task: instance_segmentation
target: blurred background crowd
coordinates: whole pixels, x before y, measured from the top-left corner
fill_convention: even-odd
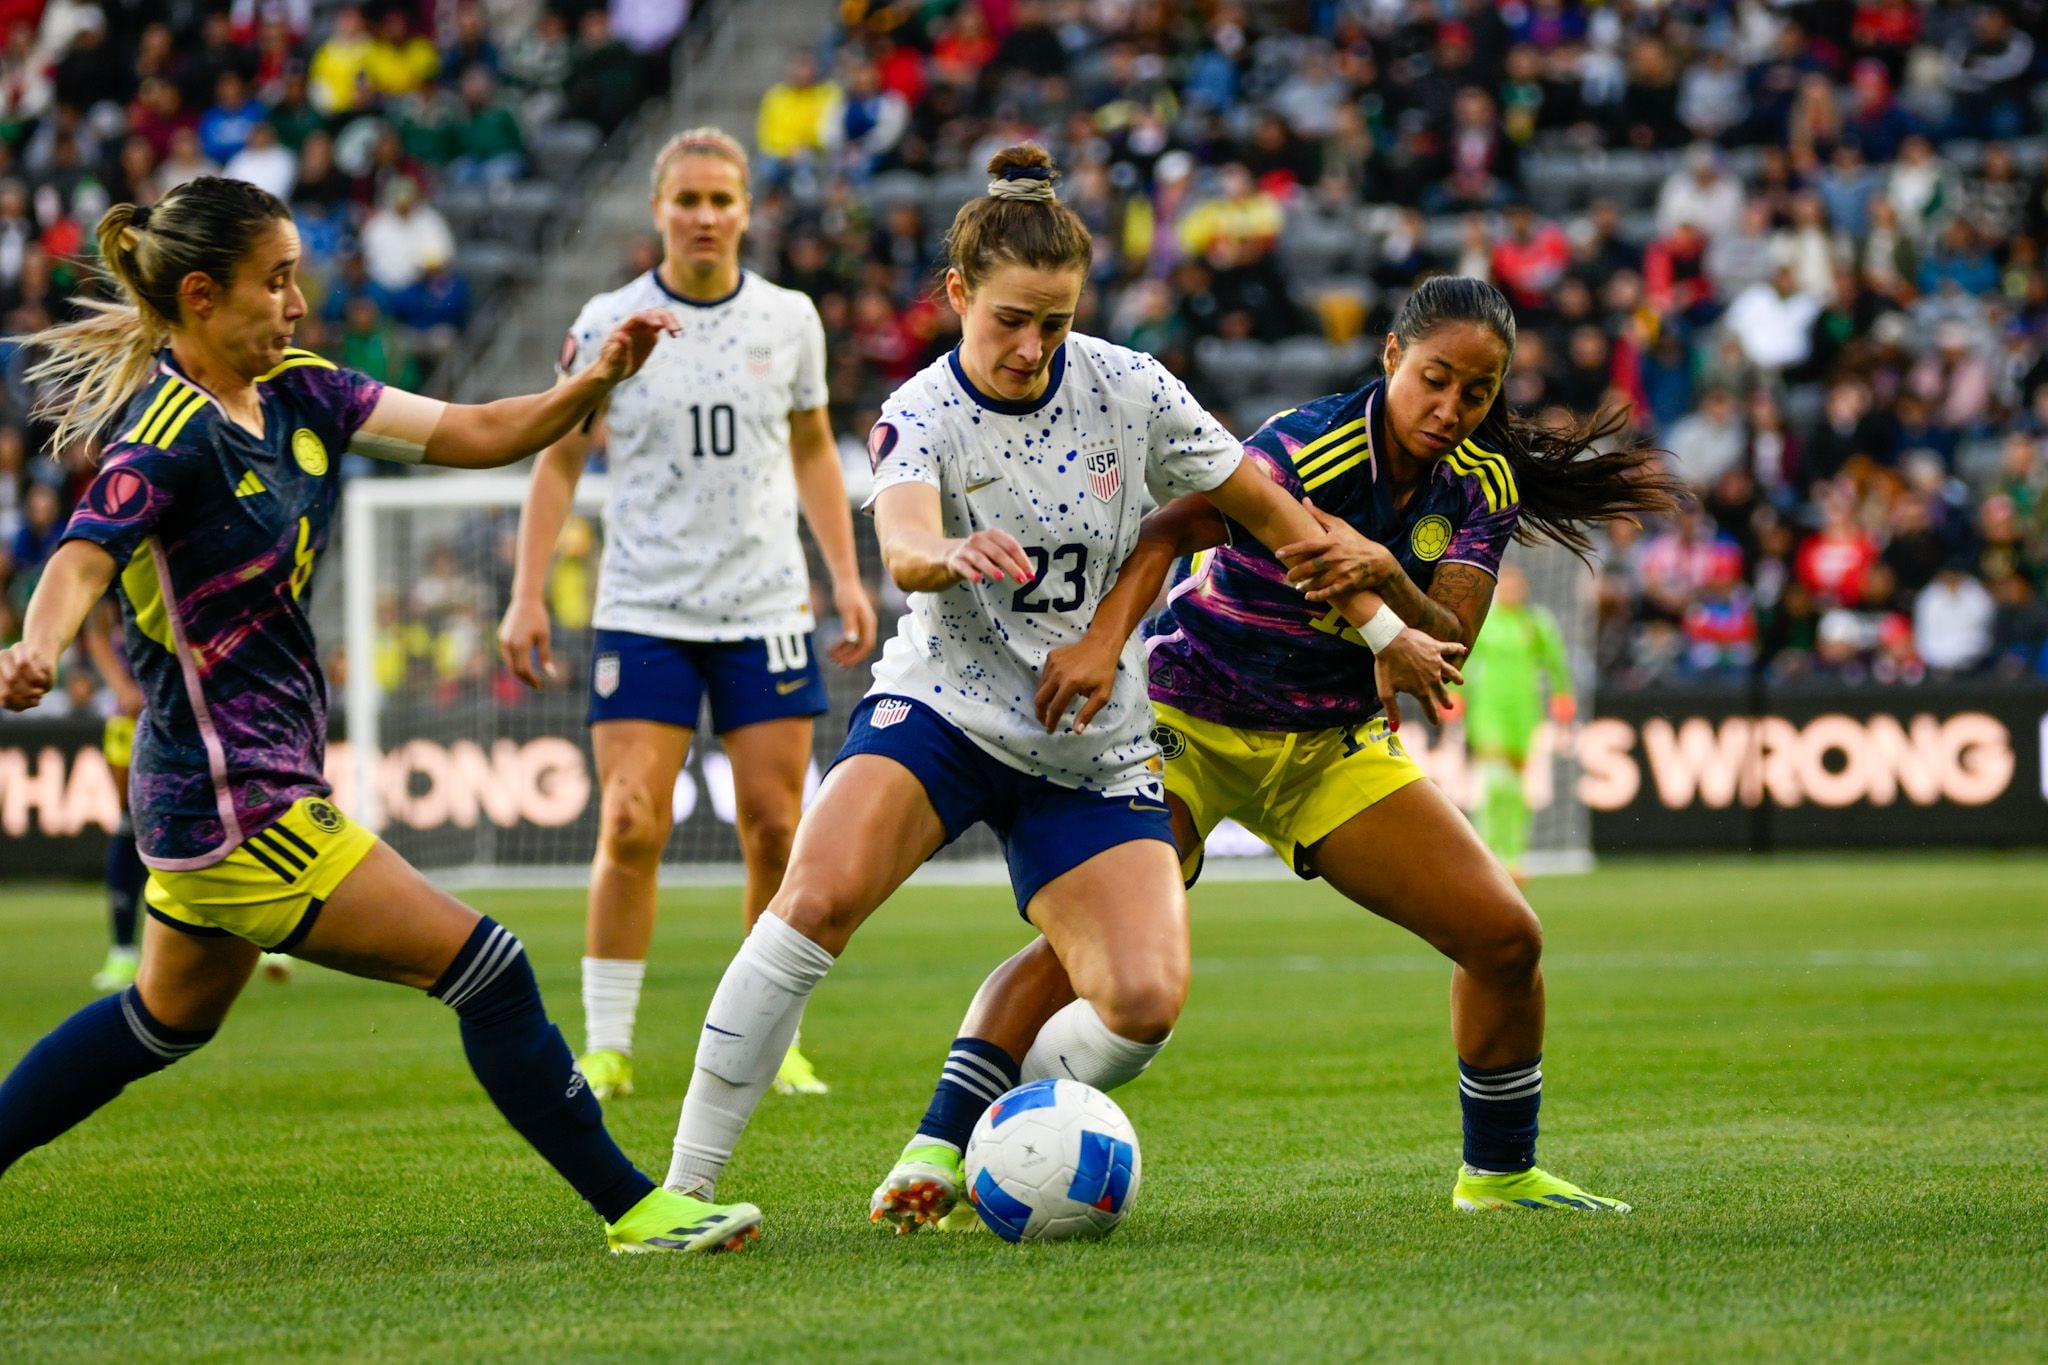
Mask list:
[[[1622,403],[1699,496],[1684,516],[1607,537],[1596,579],[1602,687],[1759,676],[1895,683],[1959,674],[2048,675],[2048,82],[2048,1],[1776,0],[843,0],[836,32],[760,98],[750,265],[816,300],[828,331],[833,415],[858,494],[866,433],[886,392],[955,343],[958,323],[931,290],[943,232],[994,148],[1027,137],[1049,145],[1066,171],[1062,194],[1096,233],[1095,267],[1077,327],[1162,356],[1241,435],[1284,407],[1373,375],[1387,320],[1416,279],[1446,271],[1490,277],[1516,302],[1521,330],[1509,395],[1522,409],[1557,414]],[[217,167],[278,189],[299,213],[316,304],[301,341],[369,373],[432,388],[440,360],[531,258],[602,139],[662,85],[683,7],[671,0],[335,6],[311,0],[0,1],[0,308],[12,333],[63,315],[88,265],[97,212]],[[62,525],[67,487],[24,420],[18,356],[6,353],[0,407],[0,640]],[[472,609],[392,608],[390,667],[458,678],[490,667],[489,622]],[[569,544],[555,602],[570,625],[586,600],[592,547]],[[413,587],[453,605],[473,597],[452,554]],[[505,528],[479,528],[476,561],[502,561]],[[621,267],[621,279],[656,262],[651,237]]]

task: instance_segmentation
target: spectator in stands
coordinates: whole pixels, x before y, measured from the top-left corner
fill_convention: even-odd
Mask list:
[[[417,92],[433,80],[439,69],[439,56],[430,40],[413,30],[412,23],[403,7],[394,5],[384,10],[378,22],[375,35],[363,59],[363,74],[370,88],[381,98],[400,97]]]
[[[246,81],[237,71],[229,70],[222,73],[217,81],[212,105],[201,114],[198,123],[201,150],[208,159],[224,165],[246,146],[253,130],[266,117],[264,107],[250,92]]]
[[[1852,486],[1845,483],[1824,488],[1819,498],[1824,524],[1801,544],[1795,566],[1799,580],[1822,605],[1855,608],[1863,603],[1869,573],[1879,558],[1874,538],[1856,521],[1856,503]]]
[[[1956,131],[1965,135],[1983,138],[2012,138],[2022,129],[2036,49],[2034,38],[2016,26],[2002,4],[1981,3],[1973,7],[1972,31],[1967,42],[1960,42],[1952,49],[1954,89],[1962,96],[1957,105]]]
[[[308,73],[308,89],[313,107],[329,118],[350,113],[371,99],[373,92],[368,82],[367,67],[373,43],[368,24],[359,5],[345,5],[336,14],[332,32],[313,54]]]
[[[1519,157],[1516,148],[1501,129],[1492,97],[1474,85],[1459,90],[1455,98],[1453,126],[1447,138],[1440,178],[1424,190],[1424,207],[1433,212],[1498,208],[1510,198],[1519,185]]]
[[[1699,492],[1712,485],[1726,472],[1743,465],[1749,434],[1739,415],[1734,395],[1724,388],[1711,386],[1702,393],[1699,408],[1671,427],[1666,443],[1672,457],[1673,472]]]
[[[1687,506],[1673,519],[1672,524],[1647,540],[1633,566],[1640,609],[1646,617],[1668,623],[1681,622],[1689,608],[1709,583],[1726,578],[1732,570],[1739,577],[1742,556],[1735,541],[1720,531],[1698,506]]]
[[[1853,477],[1865,477],[1875,467],[1889,467],[1893,462],[1896,435],[1885,416],[1875,411],[1869,387],[1860,379],[1844,378],[1831,385],[1827,393],[1821,422],[1815,427],[1799,472],[1801,486],[1810,489],[1846,473]]]
[[[414,384],[406,349],[395,328],[389,325],[375,299],[367,294],[358,294],[348,301],[336,362],[383,382],[403,388]]]
[[[222,168],[203,153],[197,129],[183,126],[172,135],[168,152],[155,171],[155,187],[159,196],[190,180],[203,176],[217,175]]]
[[[1571,251],[1564,233],[1555,223],[1538,221],[1532,208],[1524,202],[1509,206],[1506,215],[1506,234],[1494,248],[1491,262],[1492,276],[1520,309],[1536,313],[1546,306],[1553,288],[1570,265]]]
[[[465,70],[460,77],[461,109],[457,133],[457,154],[448,166],[449,177],[455,184],[493,184],[517,179],[525,173],[527,162],[525,142],[516,117],[498,100],[495,83],[488,69],[480,65]]]
[[[451,268],[450,260],[429,255],[422,258],[423,274],[413,284],[390,298],[390,314],[406,328],[425,334],[425,346],[437,353],[445,352],[468,323],[471,309],[471,295],[467,282]]]
[[[1683,223],[1692,223],[1709,242],[1739,226],[1744,195],[1740,186],[1724,172],[1721,153],[1710,143],[1695,143],[1685,154],[1683,166],[1669,176],[1660,190],[1656,210],[1656,226],[1660,235],[1669,236]]]
[[[1760,198],[1745,202],[1738,226],[1710,244],[1704,253],[1703,268],[1715,297],[1730,301],[1752,285],[1768,282],[1775,273],[1774,236],[1770,206]]]
[[[257,122],[251,128],[248,140],[242,148],[228,160],[223,169],[226,176],[256,184],[287,203],[291,202],[297,179],[297,157],[279,144],[276,131],[268,122]]]
[[[1961,321],[1946,321],[1935,328],[1934,349],[1920,358],[1906,380],[1912,391],[1930,405],[1934,423],[1954,433],[1969,432],[1985,420],[1991,406],[1993,377],[1989,364],[1977,346],[1971,327]]]
[[[838,103],[835,117],[828,121],[825,136],[840,170],[856,182],[864,182],[889,154],[908,127],[909,111],[902,97],[882,87],[877,67],[870,61],[861,58],[847,63],[843,98]]]
[[[592,123],[607,135],[618,130],[643,101],[642,65],[639,56],[612,33],[606,11],[594,8],[583,14],[564,83],[565,107],[570,116]]]
[[[104,13],[98,6],[89,5],[77,8],[77,32],[50,72],[55,102],[82,113],[103,102],[126,103],[138,85],[123,45],[109,41]]]
[[[506,52],[504,71],[508,84],[516,94],[527,118],[536,124],[553,118],[564,104],[563,91],[571,71],[574,53],[566,18],[554,9],[543,9],[537,20],[518,35]]]
[[[1724,321],[1740,344],[1743,355],[1765,372],[1781,371],[1805,361],[1812,353],[1812,326],[1822,310],[1824,300],[1800,291],[1792,263],[1780,254],[1771,282],[1751,285],[1730,303]]]
[[[429,261],[448,261],[454,258],[455,244],[445,219],[431,206],[421,202],[419,184],[408,177],[396,177],[386,186],[381,207],[364,223],[361,234],[362,254],[369,277],[382,289],[394,294],[411,286],[425,273]]]
[[[1680,80],[1677,110],[1678,118],[1695,139],[1715,140],[1742,122],[1748,110],[1748,99],[1742,74],[1725,48],[1711,45],[1702,58],[1690,64]]]
[[[1916,244],[1925,239],[1936,222],[1953,203],[1956,195],[1951,170],[1937,155],[1929,138],[1915,133],[1902,141],[1897,161],[1892,166],[1887,179],[1885,194],[1897,216],[1898,230]]]
[[[455,32],[449,43],[439,53],[438,69],[444,79],[480,67],[495,80],[502,76],[504,69],[499,49],[490,36],[482,4],[470,0],[457,6],[455,17]]]
[[[2048,606],[2030,581],[2018,573],[2006,573],[1992,580],[1990,590],[1995,606],[1991,632],[1992,665],[2000,677],[2048,676]]]
[[[34,25],[25,19],[18,19],[8,26],[0,58],[0,128],[12,140],[36,122],[49,108],[53,97],[52,70],[34,51]]]
[[[1997,604],[1985,586],[1972,575],[1973,563],[1966,557],[1951,559],[1918,595],[1913,607],[1914,639],[1919,656],[1938,676],[1965,673],[1977,668],[1991,653]]]

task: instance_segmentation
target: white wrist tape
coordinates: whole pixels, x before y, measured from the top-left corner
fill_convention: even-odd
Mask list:
[[[1361,634],[1369,648],[1377,655],[1389,646],[1406,629],[1405,624],[1389,605],[1382,604],[1378,611],[1361,629]]]

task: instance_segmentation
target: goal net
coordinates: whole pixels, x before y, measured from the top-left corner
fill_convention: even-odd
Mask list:
[[[510,590],[517,523],[528,480],[521,474],[359,478],[347,488],[343,532],[341,719],[327,765],[341,803],[417,866],[452,884],[575,885],[585,882],[597,835],[599,801],[585,721],[591,659],[591,613],[603,543],[604,478],[585,477],[546,588],[559,680],[539,694],[516,682],[498,663],[495,636]],[[674,793],[676,825],[664,858],[679,878],[737,881],[740,871],[731,771],[706,718]],[[1577,768],[1545,732],[1528,768],[1536,810],[1530,870],[1566,870],[1590,863],[1587,810],[1575,797]],[[1513,550],[1531,576],[1531,597],[1556,613],[1577,664],[1591,660],[1589,576],[1567,554]],[[1403,726],[1404,741],[1460,805],[1473,806],[1479,795],[1456,722],[1433,736],[1418,718]],[[824,664],[831,713],[818,722],[807,801],[843,738],[848,717],[869,683],[867,666],[844,670]],[[1211,840],[1207,875],[1288,875],[1243,829],[1225,825]],[[971,879],[1003,877],[998,842],[978,828],[940,853],[932,872]],[[862,570],[881,611],[881,638],[891,636],[904,605],[900,594],[882,590],[879,554],[869,517],[854,517]],[[1589,695],[1590,668],[1580,667],[1582,704]],[[814,559],[813,582],[827,581]]]

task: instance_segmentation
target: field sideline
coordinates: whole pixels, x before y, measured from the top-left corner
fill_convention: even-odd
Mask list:
[[[2048,855],[1628,862],[1533,888],[1548,931],[1552,1026],[1546,1068],[1544,1164],[1638,1207],[1632,1217],[1457,1216],[1448,1207],[1459,1123],[1444,1009],[1447,968],[1423,946],[1314,885],[1242,882],[1198,889],[1195,990],[1172,1048],[1123,1098],[1144,1142],[1145,1181],[1128,1224],[1105,1244],[1012,1248],[988,1236],[892,1239],[865,1224],[866,1196],[921,1112],[932,1074],[979,974],[1025,936],[999,887],[919,888],[881,912],[819,993],[805,1023],[806,1048],[836,1091],[825,1099],[769,1099],[720,1192],[764,1205],[767,1236],[743,1256],[609,1259],[596,1222],[510,1132],[466,1072],[449,1012],[413,994],[305,968],[289,987],[255,983],[218,1041],[0,1179],[0,1338],[8,1360],[135,1356],[1118,1358],[2048,1358]],[[643,1167],[660,1174],[707,995],[737,939],[732,893],[690,889],[668,897],[642,1015],[638,1096],[610,1107],[614,1130]],[[0,1068],[86,998],[103,933],[95,888],[0,888]],[[555,1016],[579,1044],[580,895],[551,891],[473,897],[525,937]]]

